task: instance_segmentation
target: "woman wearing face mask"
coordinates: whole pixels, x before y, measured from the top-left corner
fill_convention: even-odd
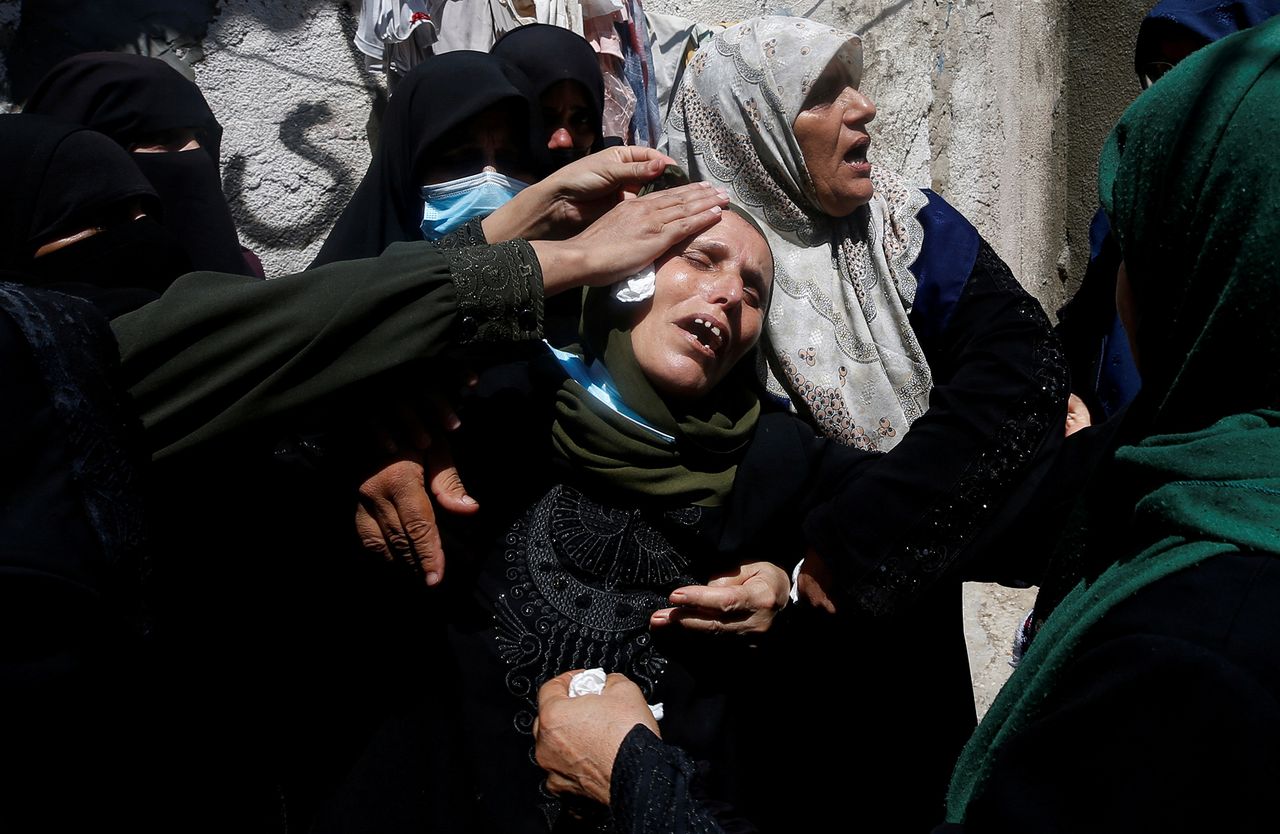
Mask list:
[[[24,105],[24,113],[41,114],[84,126],[109,136],[126,150],[154,188],[164,208],[164,223],[184,247],[192,269],[263,276],[257,258],[242,248],[221,187],[219,165],[222,130],[198,87],[159,59],[128,54],[88,53],[67,59],[48,72]]]
[[[514,65],[527,76],[539,98],[545,140],[553,166],[558,168],[606,146],[603,131],[604,85],[597,54],[587,41],[575,33],[557,26],[530,23],[506,33],[491,49],[492,54]]]
[[[413,240],[438,240],[472,219],[490,214],[544,172],[545,156],[537,152],[535,101],[522,75],[498,59],[482,53],[462,51],[435,56],[414,68],[399,84],[387,108],[378,145],[368,171],[311,266],[378,255],[393,242]]]
[[[8,196],[3,205],[4,222],[0,234],[0,267],[25,274],[29,283],[90,299],[111,317],[157,298],[176,278],[192,268],[180,244],[161,222],[161,205],[156,193],[125,152],[104,135],[39,116],[27,114],[0,116],[0,184]]]
[[[775,253],[777,290],[766,328],[764,380],[769,391],[833,440],[884,453],[851,491],[824,504],[805,524],[819,562],[806,558],[799,582],[802,595],[836,616],[813,609],[797,621],[788,655],[779,658],[779,680],[811,680],[812,671],[833,663],[877,670],[874,682],[850,692],[827,688],[779,693],[803,719],[797,722],[784,775],[798,801],[780,824],[797,830],[829,830],[864,823],[869,830],[909,830],[906,807],[921,828],[936,819],[952,760],[976,721],[961,622],[961,579],[981,577],[1026,578],[1032,565],[997,566],[986,547],[1015,517],[1063,439],[1067,374],[1047,318],[971,225],[942,199],[869,162],[874,105],[861,90],[862,47],[860,38],[798,17],[766,17],[746,21],[719,34],[692,58],[668,120],[669,153],[695,177],[722,185],[760,221]],[[807,746],[859,751],[835,769]]]

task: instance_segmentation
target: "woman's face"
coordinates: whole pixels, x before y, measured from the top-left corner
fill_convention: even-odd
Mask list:
[[[526,136],[521,128],[526,118],[513,104],[500,102],[484,110],[448,131],[433,143],[428,150],[419,184],[430,185],[459,179],[486,171],[496,172],[529,183],[537,180],[533,174]]]
[[[132,153],[154,153],[183,152],[202,148],[197,132],[194,128],[177,128],[148,136],[127,148]]]
[[[833,73],[827,71],[815,84],[803,109],[793,122],[793,130],[813,185],[820,209],[831,217],[845,217],[870,201],[873,193],[870,163],[866,160],[870,139],[865,126],[875,117],[876,107],[868,97]]]
[[[575,158],[581,158],[589,153],[597,138],[598,125],[594,124],[595,116],[589,102],[587,91],[582,84],[570,79],[564,79],[548,87],[540,97],[544,124],[548,134],[547,148],[552,151],[572,150]]]
[[[652,385],[662,394],[687,400],[708,393],[758,341],[770,297],[774,264],[765,239],[745,221],[727,210],[717,225],[678,244],[656,263],[656,290],[630,332],[636,361]]]

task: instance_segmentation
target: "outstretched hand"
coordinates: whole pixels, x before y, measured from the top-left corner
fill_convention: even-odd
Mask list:
[[[649,620],[652,628],[661,628],[674,624],[693,631],[730,634],[758,634],[767,632],[776,616],[789,602],[790,581],[786,572],[770,562],[751,562],[740,565],[734,570],[711,579],[707,585],[687,586],[676,589],[669,597],[674,607],[656,611]]]
[[[485,235],[490,244],[518,238],[533,240],[561,240],[575,235],[606,213],[621,200],[623,193],[634,192],[659,176],[674,161],[652,149],[634,146],[619,146],[595,153],[562,168],[522,192],[483,221]]]
[[[397,442],[384,435],[384,447],[394,458],[361,484],[355,515],[356,532],[364,549],[391,561],[402,562],[422,575],[427,586],[435,586],[444,579],[445,556],[436,518],[436,506],[452,514],[469,515],[480,509],[478,503],[468,495],[440,431],[434,439],[411,412],[402,411],[400,427],[408,439]],[[443,425],[451,429],[459,424],[451,409],[442,418]]]

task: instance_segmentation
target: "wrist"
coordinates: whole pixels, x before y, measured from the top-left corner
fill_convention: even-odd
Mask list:
[[[555,195],[548,192],[544,183],[536,183],[525,188],[508,202],[483,220],[482,225],[486,239],[491,243],[498,243],[519,238],[533,240],[544,238],[549,221],[548,217]]]
[[[593,275],[586,252],[572,240],[565,241],[545,240],[533,240],[530,244],[538,258],[543,277],[543,295],[549,297],[565,291],[590,284]]]

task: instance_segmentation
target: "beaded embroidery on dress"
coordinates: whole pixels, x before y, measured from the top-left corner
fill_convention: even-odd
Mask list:
[[[667,511],[651,521],[642,511],[617,508],[596,502],[572,487],[557,485],[539,500],[509,531],[504,542],[506,592],[499,595],[495,608],[497,653],[507,668],[505,686],[522,703],[514,716],[515,728],[526,735],[532,732],[538,688],[550,678],[570,669],[599,667],[629,676],[650,700],[668,661],[653,646],[648,623],[652,612],[667,606],[671,590],[697,581],[689,574],[690,559],[674,546],[661,529],[693,528],[702,516],[698,507]],[[558,814],[558,802],[549,794],[544,796],[543,811],[551,822]]]

